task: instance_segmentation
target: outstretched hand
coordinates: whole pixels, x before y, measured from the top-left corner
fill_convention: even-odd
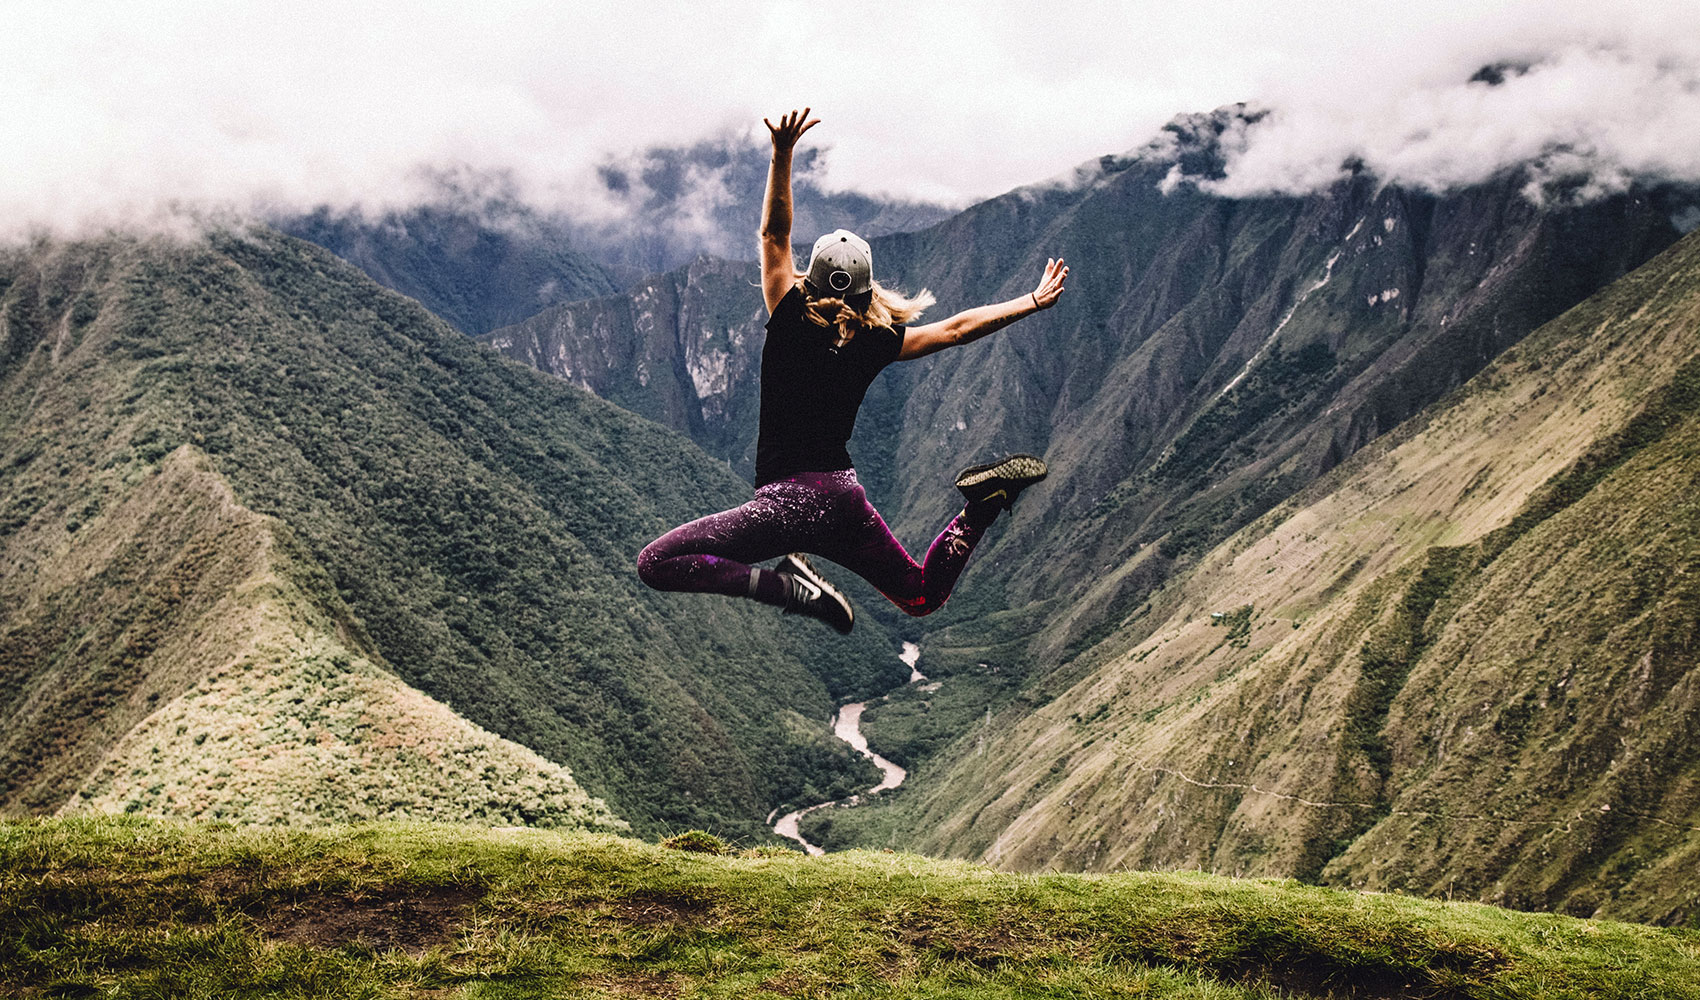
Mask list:
[[[783,116],[777,126],[764,117],[764,122],[770,130],[773,146],[776,152],[791,150],[804,132],[819,123],[819,119],[808,119],[809,107],[799,112],[794,110]]]
[[[1064,283],[1069,271],[1062,257],[1048,260],[1046,268],[1038,286],[1032,294],[1035,306],[1039,309],[1048,309],[1054,304],[1064,291]]]

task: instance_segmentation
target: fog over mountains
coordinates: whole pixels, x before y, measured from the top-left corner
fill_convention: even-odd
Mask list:
[[[687,147],[656,147],[628,157],[603,161],[597,172],[596,212],[541,211],[525,203],[509,175],[444,176],[424,204],[370,216],[359,209],[319,208],[309,214],[277,216],[269,220],[281,230],[330,248],[386,286],[415,298],[467,333],[477,334],[530,317],[550,305],[605,295],[654,273],[669,271],[700,255],[741,258],[750,254],[752,219],[760,219],[769,145],[729,136]],[[801,150],[794,165],[795,218],[800,232],[850,227],[871,237],[926,227],[952,214],[940,205],[826,190],[820,149]]]
[[[1700,155],[1691,139],[1700,124],[1700,38],[1687,5],[1532,0],[1322,3],[1272,13],[1227,0],[1134,10],[1111,0],[1085,0],[1048,19],[1006,0],[946,8],[880,4],[861,13],[867,30],[846,31],[842,11],[745,1],[656,13],[611,5],[510,2],[483,9],[233,5],[215,11],[179,0],[69,9],[48,0],[17,0],[0,44],[0,83],[8,141],[0,151],[0,232],[94,233],[116,222],[167,221],[174,212],[296,215],[326,205],[378,217],[429,201],[441,172],[509,175],[526,205],[593,218],[608,208],[599,168],[638,150],[694,144],[728,132],[764,140],[760,118],[810,104],[828,124],[812,141],[831,146],[831,187],[961,207],[1144,139],[1177,111],[1254,100],[1272,116],[1249,131],[1226,176],[1237,192],[1311,192],[1334,182],[1349,161],[1410,188],[1469,185],[1531,161],[1620,190],[1625,179],[1700,180]],[[1492,87],[1470,78],[1485,64],[1524,68]]]

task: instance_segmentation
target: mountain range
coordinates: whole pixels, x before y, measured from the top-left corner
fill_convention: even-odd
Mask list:
[[[1686,871],[1700,846],[1694,743],[1693,483],[1698,242],[1682,235],[1694,192],[1650,185],[1587,201],[1516,171],[1449,193],[1399,188],[1361,172],[1308,197],[1220,198],[1221,139],[1246,109],[1178,117],[1150,144],[941,218],[869,198],[857,219],[925,223],[872,240],[882,281],[939,296],[936,314],[1025,294],[1051,256],[1070,261],[1070,289],[1058,306],[981,342],[887,370],[870,390],[851,448],[871,496],[913,549],[955,511],[954,470],[1004,451],[1044,454],[1053,471],[984,542],[950,604],[929,619],[902,619],[859,581],[843,580],[863,614],[850,641],[737,601],[647,592],[629,566],[641,545],[673,524],[741,501],[753,463],[762,311],[755,264],[708,255],[638,278],[650,256],[595,258],[594,240],[483,204],[372,222],[327,213],[291,224],[451,318],[453,326],[321,249],[261,227],[183,240],[38,241],[0,256],[0,751],[7,813],[91,809],[281,822],[404,816],[756,835],[773,808],[840,797],[870,768],[829,736],[832,704],[892,691],[863,716],[873,749],[911,769],[906,785],[854,808],[811,813],[804,833],[831,846],[894,846],[1036,869],[1202,868],[1672,923],[1700,914]],[[701,150],[604,176],[610,191],[678,220]],[[749,164],[729,155],[717,211],[754,225]],[[906,686],[897,641],[918,641],[928,683]]]
[[[1194,599],[1177,621],[1162,613],[1278,509],[1341,479],[1359,451],[1419,426],[1497,358],[1595,294],[1615,296],[1593,322],[1628,320],[1652,286],[1615,283],[1677,241],[1691,193],[1653,187],[1587,203],[1536,191],[1521,171],[1448,194],[1398,189],[1362,175],[1307,198],[1220,199],[1197,189],[1221,168],[1217,138],[1244,109],[1181,118],[1146,148],[1082,166],[1072,177],[994,198],[930,229],[873,240],[877,268],[899,286],[938,293],[941,312],[1021,294],[1052,255],[1071,261],[1071,289],[1057,308],[974,346],[890,370],[870,393],[851,451],[899,535],[919,544],[947,509],[953,469],[1004,450],[1043,453],[1054,470],[971,566],[954,601],[934,618],[892,626],[922,646],[921,668],[943,687],[925,698],[906,691],[865,716],[874,749],[911,767],[911,784],[880,809],[813,815],[814,835],[838,846],[885,845],[977,857],[1021,868],[1194,867],[1476,895],[1522,905],[1680,921],[1697,906],[1685,889],[1639,897],[1608,870],[1667,871],[1688,850],[1683,817],[1641,804],[1668,839],[1609,852],[1577,839],[1538,877],[1523,847],[1443,851],[1384,817],[1407,795],[1459,793],[1405,790],[1397,763],[1404,715],[1433,679],[1417,668],[1441,577],[1456,601],[1504,556],[1480,550],[1382,574],[1391,555],[1356,536],[1325,566],[1274,555],[1256,573],[1300,572],[1316,589],[1303,616],[1270,608],[1271,598]],[[484,338],[498,349],[680,430],[747,475],[752,462],[761,315],[753,264],[700,260],[621,295],[559,306]],[[1264,655],[1250,637],[1278,613],[1304,656],[1323,657],[1306,622],[1325,607],[1355,623],[1325,637],[1334,669],[1247,688],[1182,728],[1144,718],[1180,697],[1210,700],[1231,657]],[[1619,761],[1594,755],[1584,779],[1570,760],[1565,796],[1543,790],[1551,772],[1499,760],[1513,778],[1473,782],[1460,812],[1483,816],[1515,790],[1546,803],[1533,825],[1617,785]],[[1530,491],[1623,428],[1575,422],[1569,451],[1534,454],[1495,437],[1475,443],[1470,474],[1511,476]],[[1507,525],[1442,507],[1392,547],[1412,557],[1480,543],[1452,517],[1484,533]],[[1178,662],[1139,644],[1190,625],[1208,645]],[[1316,732],[1277,725],[1316,685],[1328,687],[1333,708],[1316,712]],[[1322,781],[1290,793],[1261,773],[1239,780],[1266,753],[1287,773]],[[1265,726],[1306,751],[1224,748]],[[1612,390],[1644,406],[1665,384],[1651,369]],[[1462,706],[1433,704],[1424,714],[1469,729]],[[1185,778],[1165,794],[1130,791],[1172,770]],[[1278,789],[1271,801],[1222,790],[1237,784]],[[1679,769],[1649,786],[1674,795],[1686,782]],[[1458,834],[1439,814],[1423,820],[1430,837]],[[1500,497],[1504,519],[1539,500]],[[1280,810],[1286,794],[1330,808]],[[1152,759],[1166,745],[1184,747],[1172,766]],[[1137,659],[1166,679],[1135,682]],[[1195,778],[1193,754],[1207,747],[1210,766]],[[1075,778],[1091,745],[1099,765]],[[1523,705],[1528,690],[1498,692]]]
[[[1040,658],[1050,666],[1118,608],[1136,604],[1177,559],[1190,559],[1455,387],[1527,333],[1666,247],[1678,237],[1670,193],[1638,192],[1580,205],[1530,202],[1521,174],[1444,196],[1387,187],[1363,176],[1307,198],[1230,199],[1202,194],[1183,178],[1206,179],[1220,166],[1219,135],[1245,110],[1181,117],[1146,148],[1082,166],[1073,176],[992,199],[928,229],[873,240],[876,268],[896,285],[938,294],[937,314],[1021,295],[1035,283],[1047,257],[1064,256],[1073,266],[1070,290],[1055,309],[969,347],[889,369],[871,390],[851,448],[861,473],[901,537],[921,540],[948,510],[955,470],[1001,452],[1045,454],[1054,472],[968,572],[962,592],[985,600],[957,603],[926,622],[930,656],[983,659],[999,628],[988,610],[1032,617],[1038,606],[1154,544],[1160,551],[1102,608],[1055,619]],[[745,477],[752,473],[762,311],[752,264],[700,260],[615,296],[558,306],[483,338],[498,349],[686,433]],[[1026,660],[1029,628],[1023,638],[1005,659]]]

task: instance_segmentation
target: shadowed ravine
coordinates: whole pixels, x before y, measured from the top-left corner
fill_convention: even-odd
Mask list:
[[[825,853],[821,848],[809,842],[800,834],[799,824],[802,817],[817,810],[840,804],[855,805],[861,797],[897,787],[906,779],[905,769],[871,751],[867,741],[860,731],[860,719],[868,702],[857,702],[843,705],[835,715],[833,721],[834,734],[858,752],[872,760],[882,773],[882,781],[866,791],[841,800],[832,800],[787,813],[779,818],[772,828],[777,835],[800,843],[809,855],[820,855]],[[920,651],[916,644],[905,642],[899,658],[912,669],[908,684],[927,680],[916,668]]]

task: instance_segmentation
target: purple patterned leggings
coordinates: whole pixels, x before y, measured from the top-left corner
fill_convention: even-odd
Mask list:
[[[959,512],[932,543],[921,565],[911,558],[869,501],[853,470],[800,473],[758,488],[754,499],[734,509],[712,514],[674,529],[645,547],[637,561],[639,577],[658,590],[713,593],[783,603],[783,590],[775,586],[752,594],[750,565],[793,552],[815,553],[860,575],[912,617],[930,614],[944,604],[978,540],[997,514],[997,507]]]

